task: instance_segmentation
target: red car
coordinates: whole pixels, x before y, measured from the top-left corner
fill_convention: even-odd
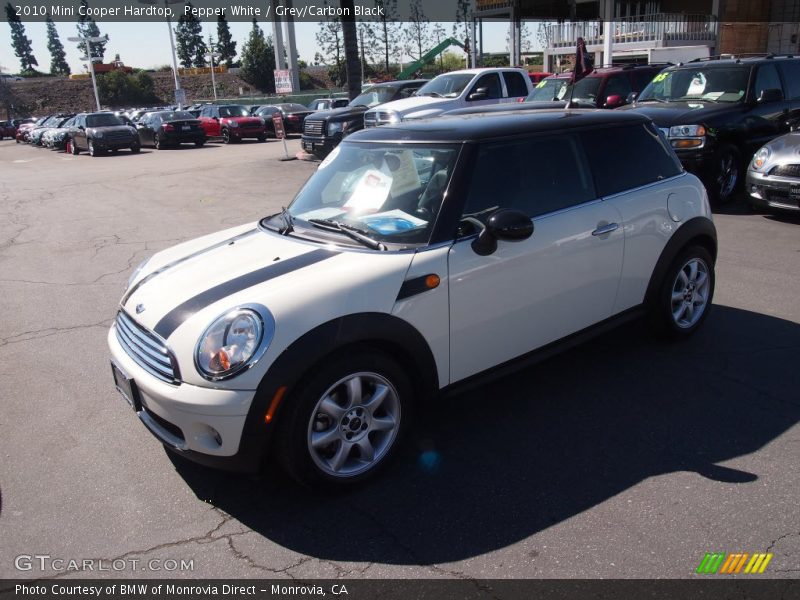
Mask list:
[[[27,137],[28,133],[46,121],[50,117],[48,116],[35,120],[26,120],[17,126],[15,136],[16,143],[27,142]]]
[[[16,133],[16,129],[13,124],[9,121],[0,121],[0,141],[5,137],[14,138]]]
[[[267,137],[264,118],[250,116],[248,109],[241,105],[204,105],[201,110],[198,118],[207,137],[221,137],[224,143],[234,143],[246,138],[254,138],[264,142]]]

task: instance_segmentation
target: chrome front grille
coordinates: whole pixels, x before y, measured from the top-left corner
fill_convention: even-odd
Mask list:
[[[117,338],[125,351],[136,363],[158,379],[173,384],[179,384],[180,380],[176,360],[164,341],[159,336],[138,324],[123,311],[119,311],[116,320],[116,332]]]
[[[308,120],[307,118],[304,122],[304,133],[309,135],[318,136],[322,135],[324,123],[324,121],[318,120]]]
[[[367,111],[364,116],[364,127],[367,128],[376,127],[376,113],[371,111]]]
[[[365,115],[365,128],[370,127],[374,127],[392,123],[392,118],[397,119],[397,115],[392,111],[383,111],[378,110],[374,111],[368,111]]]

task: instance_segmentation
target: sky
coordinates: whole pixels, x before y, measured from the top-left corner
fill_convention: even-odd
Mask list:
[[[105,61],[111,61],[117,53],[125,64],[137,68],[150,69],[171,64],[169,40],[166,23],[151,22],[132,23],[107,22],[98,24],[102,34],[109,34],[110,41],[106,48]],[[39,64],[38,70],[49,72],[50,55],[47,49],[46,26],[45,22],[25,22],[26,34],[31,41],[34,54]],[[318,49],[315,37],[319,23],[296,23],[296,39],[298,53],[301,59],[311,63]],[[484,52],[502,52],[506,50],[506,36],[509,24],[502,22],[484,22]],[[83,71],[76,45],[67,41],[67,37],[76,35],[76,25],[69,22],[57,22],[56,27],[67,54],[67,60],[74,74]],[[12,51],[10,33],[7,29],[0,36],[0,70],[5,73],[14,73],[20,69],[19,61]],[[251,22],[229,22],[233,38],[237,43],[237,52],[241,50],[251,28]],[[205,38],[211,33],[216,39],[216,22],[203,22]],[[538,23],[529,23],[528,28],[535,50],[539,49],[535,39]],[[264,23],[260,25],[267,35],[272,33],[271,24]],[[448,35],[452,34],[452,23],[443,23]],[[0,32],[9,26],[5,23],[0,23]]]

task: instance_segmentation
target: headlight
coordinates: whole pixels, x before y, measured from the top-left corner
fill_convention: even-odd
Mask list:
[[[399,115],[395,112],[390,110],[387,114],[387,120],[386,122],[390,124],[394,124],[399,122],[402,120]]]
[[[128,290],[133,282],[137,277],[149,260],[149,257],[140,263],[134,270],[130,276],[128,280],[126,285],[125,290]]]
[[[238,122],[233,120],[230,120],[225,123],[228,125],[228,126],[234,128],[239,127],[239,123]]]
[[[198,341],[195,354],[195,364],[202,377],[213,381],[229,378],[246,369],[259,351],[263,352],[271,340],[274,330],[274,326],[271,315],[264,308],[263,315],[253,309],[241,307],[228,312],[213,322],[206,330]]]
[[[678,149],[694,149],[703,147],[705,143],[706,128],[702,125],[680,125],[670,127],[669,132],[669,136],[672,147]]]
[[[343,132],[346,127],[346,122],[340,122],[332,122],[328,124],[327,129],[327,135],[332,136],[339,132]]]
[[[757,151],[754,156],[752,162],[752,167],[754,170],[758,170],[762,168],[766,163],[771,153],[768,147],[764,146]]]
[[[103,131],[99,130],[93,130],[91,134],[92,137],[100,139],[104,137],[104,135]]]
[[[670,127],[669,134],[669,138],[694,137],[698,137],[706,135],[706,128],[702,125],[679,125],[677,126]]]

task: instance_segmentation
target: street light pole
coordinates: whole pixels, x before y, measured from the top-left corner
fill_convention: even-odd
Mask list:
[[[96,79],[94,67],[93,68],[94,57],[91,50],[91,43],[96,43],[104,41],[107,41],[107,37],[103,36],[87,37],[78,36],[66,38],[72,42],[82,42],[86,51],[86,57],[81,57],[88,61],[96,104],[98,113],[101,109]]]
[[[172,60],[175,89],[175,99],[180,111],[183,107],[183,96],[181,93],[181,89],[178,70],[176,51],[173,32],[171,24],[169,5],[176,4],[183,4],[186,0],[163,0],[164,5],[167,10],[165,11],[169,34]],[[138,0],[139,3],[150,5],[160,4],[160,0]]]
[[[211,73],[213,93],[215,103],[217,100],[217,92],[215,80],[215,68],[214,59],[219,57],[222,55],[220,53],[214,52],[213,45],[213,39],[211,35],[209,35],[209,52],[205,56],[205,58],[210,59],[211,65]]]

